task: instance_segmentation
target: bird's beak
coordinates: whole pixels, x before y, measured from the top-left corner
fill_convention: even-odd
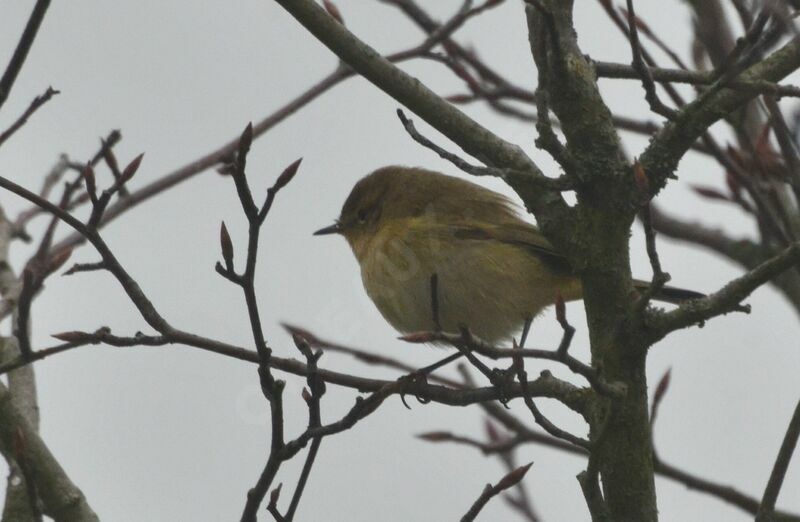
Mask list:
[[[342,227],[338,222],[326,227],[318,230],[313,233],[314,236],[319,235],[338,234],[342,232]]]

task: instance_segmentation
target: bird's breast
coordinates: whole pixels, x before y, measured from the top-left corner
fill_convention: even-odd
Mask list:
[[[546,306],[553,303],[556,294],[561,293],[568,299],[576,280],[556,276],[536,257],[515,246],[493,241],[458,238],[410,224],[386,228],[372,238],[360,257],[362,278],[366,291],[386,320],[400,332],[428,331],[435,328],[431,276],[437,275],[437,298],[440,324],[445,331],[456,332],[462,326],[466,326],[476,335],[492,343],[505,339],[518,332],[526,318],[535,316]]]

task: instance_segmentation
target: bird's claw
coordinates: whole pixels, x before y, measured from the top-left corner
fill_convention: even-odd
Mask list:
[[[513,368],[501,369],[496,368],[492,370],[492,374],[490,380],[493,386],[498,389],[500,393],[499,402],[507,409],[509,410],[508,403],[511,399],[509,392],[509,390],[515,379],[515,372]]]
[[[409,387],[413,386],[419,383],[426,384],[428,383],[426,373],[421,371],[415,371],[401,377],[397,380],[401,385],[400,397],[402,402],[407,409],[411,409],[406,401],[405,396]],[[427,404],[431,402],[431,399],[423,397],[417,394],[413,395],[420,404]]]

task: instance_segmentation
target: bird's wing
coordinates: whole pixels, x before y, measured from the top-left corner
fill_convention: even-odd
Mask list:
[[[544,237],[536,227],[525,222],[513,223],[506,222],[501,224],[454,224],[449,227],[454,236],[459,239],[497,241],[522,248],[538,258],[555,271],[567,274],[572,273],[572,269],[566,257],[555,249]]]

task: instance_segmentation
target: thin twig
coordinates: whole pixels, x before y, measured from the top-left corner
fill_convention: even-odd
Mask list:
[[[37,110],[51,99],[55,95],[60,93],[49,86],[48,89],[42,94],[34,98],[34,99],[25,111],[10,127],[0,134],[0,146],[12,136],[16,131],[20,129]]]
[[[629,39],[633,57],[632,67],[639,73],[645,93],[645,98],[652,110],[668,119],[675,119],[676,111],[663,103],[658,96],[654,80],[643,58],[639,40],[635,14],[633,4],[633,0],[627,0],[628,14]]]
[[[528,386],[527,373],[524,367],[524,359],[521,357],[515,360],[514,365],[516,369],[517,378],[521,385],[523,390],[523,400],[533,416],[536,422],[548,433],[553,436],[561,439],[580,447],[589,448],[589,441],[576,436],[558,427],[543,415],[527,392]]]
[[[756,516],[756,522],[771,522],[774,518],[774,510],[777,499],[783,484],[784,479],[795,448],[800,437],[800,401],[798,401],[783,440],[782,444],[775,461]]]
[[[644,65],[653,80],[662,83],[677,83],[704,86],[710,85],[716,81],[713,73],[680,69],[663,68],[654,66]],[[795,85],[785,85],[762,80],[751,80],[731,79],[724,88],[758,94],[767,94],[782,97],[800,97],[800,87]],[[641,79],[641,67],[637,69],[630,65],[612,62],[596,61],[594,64],[598,78],[619,79]]]
[[[512,471],[506,475],[495,485],[488,484],[467,512],[461,519],[461,522],[469,522],[474,521],[479,513],[491,499],[503,491],[514,486],[522,480],[532,465],[532,462]]]
[[[503,173],[500,169],[482,166],[473,165],[460,157],[440,147],[417,131],[413,121],[408,118],[402,109],[397,109],[396,113],[406,131],[416,141],[425,147],[430,149],[444,159],[450,162],[463,171],[474,176],[491,176],[502,177]]]
[[[481,166],[473,165],[457,155],[450,152],[437,145],[417,131],[413,121],[408,118],[402,110],[398,109],[397,114],[407,132],[414,140],[438,154],[442,158],[450,162],[463,171],[474,176],[491,176],[505,178],[513,172],[506,169],[501,169],[489,166]],[[557,191],[565,191],[574,189],[573,181],[564,176],[556,178],[549,178],[537,172],[526,172],[525,177],[538,186]]]
[[[646,290],[642,291],[638,299],[635,303],[635,313],[640,313],[644,311],[652,298],[660,292],[671,278],[669,274],[663,271],[657,249],[656,244],[656,233],[652,223],[650,203],[646,203],[640,212],[640,218],[642,222],[645,234],[646,248],[647,253],[653,273],[650,285]]]
[[[216,271],[241,288],[245,299],[254,343],[258,357],[258,372],[262,393],[270,406],[271,436],[270,452],[265,466],[254,487],[248,491],[247,498],[241,518],[242,522],[252,522],[256,520],[259,507],[282,463],[286,460],[282,455],[285,445],[284,434],[283,393],[285,386],[285,381],[275,379],[271,365],[272,350],[268,346],[264,336],[255,289],[255,272],[261,228],[271,206],[275,193],[288,183],[293,176],[299,162],[295,162],[295,167],[289,176],[281,175],[270,190],[268,199],[260,209],[255,203],[246,176],[246,160],[253,138],[253,126],[249,123],[241,135],[231,171],[242,208],[248,223],[248,239],[245,269],[240,275],[233,271],[230,239],[226,233],[221,235],[223,255],[226,267],[217,262]],[[316,375],[316,365],[309,370]],[[224,225],[221,230],[225,231]]]
[[[307,341],[300,336],[294,335],[294,343],[306,360],[309,370],[307,381],[309,393],[304,389],[303,396],[308,405],[309,411],[308,429],[315,429],[321,427],[320,401],[326,390],[324,381],[320,378],[317,372],[317,363],[323,352],[313,353]],[[322,437],[315,437],[312,441],[295,490],[285,516],[286,522],[291,522],[294,517],[317,454],[322,441]]]

